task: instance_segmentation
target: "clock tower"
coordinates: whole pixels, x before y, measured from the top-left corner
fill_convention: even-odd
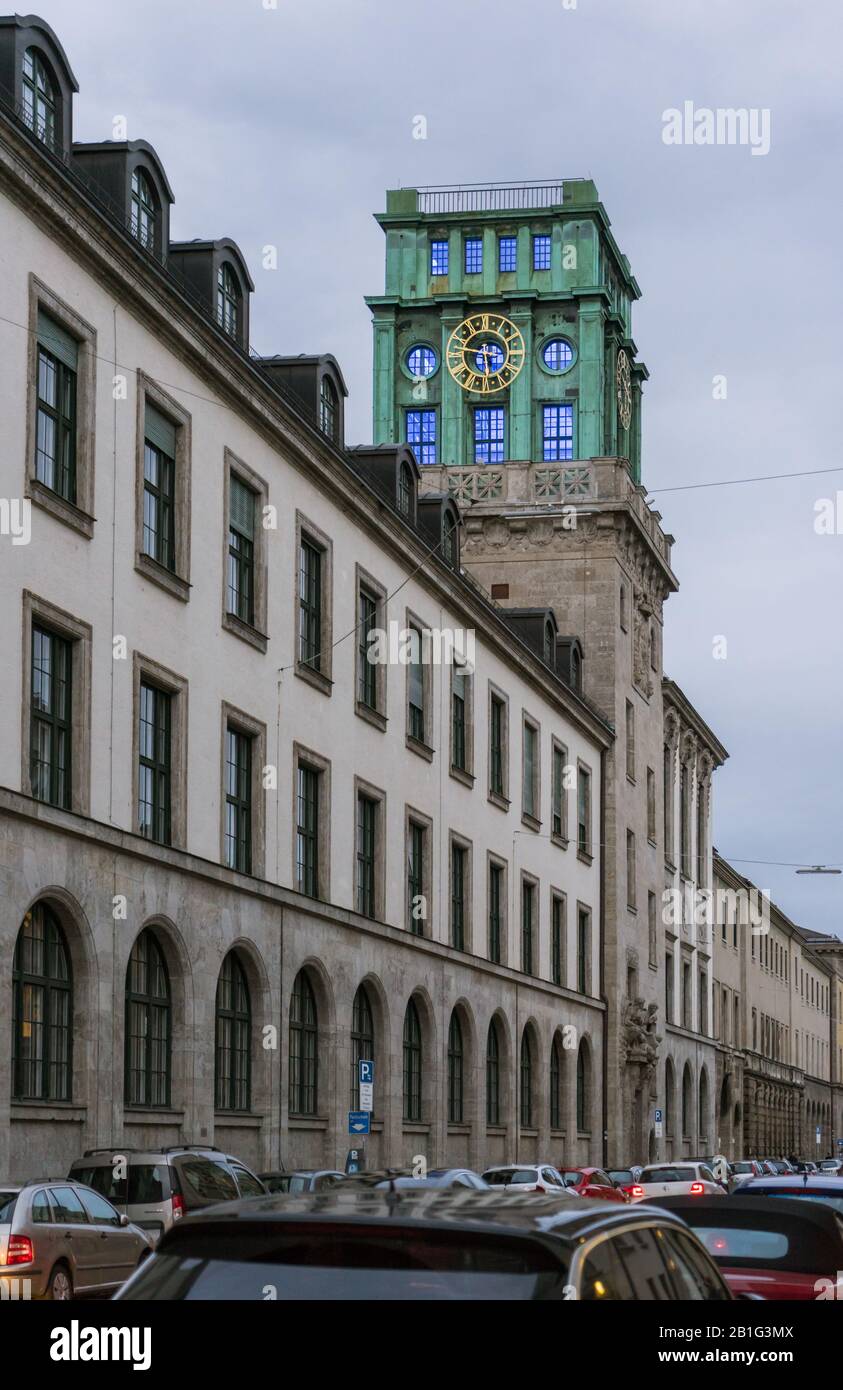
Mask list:
[[[564,462],[601,455],[628,458],[633,480],[639,481],[641,392],[647,374],[631,336],[631,307],[640,292],[591,180],[500,187],[388,191],[386,212],[376,218],[386,234],[386,294],[367,298],[374,317],[374,438],[377,443],[410,442],[421,463],[464,467],[522,461]]]
[[[461,563],[498,604],[511,609],[554,610],[560,633],[582,645],[582,691],[612,723],[616,736],[602,767],[599,828],[602,841],[601,980],[587,985],[604,1003],[603,1133],[591,1135],[591,1161],[616,1166],[702,1152],[714,1132],[711,942],[670,928],[663,910],[665,888],[679,876],[675,825],[684,825],[683,877],[710,858],[708,786],[664,710],[673,698],[662,668],[663,603],[678,586],[671,565],[672,542],[641,484],[641,399],[647,373],[632,338],[631,311],[640,291],[592,181],[392,190],[379,220],[386,237],[386,293],[368,298],[374,321],[374,440],[410,443],[421,466],[422,488],[451,495],[462,511]],[[572,839],[560,853],[558,886],[566,884],[566,857],[583,858],[582,846]],[[681,764],[686,812],[674,814],[672,786]],[[690,856],[691,793],[700,809],[692,830],[698,855]],[[520,747],[514,746],[513,786],[520,785]],[[561,1153],[574,1152],[581,1136],[565,1136]],[[683,1112],[679,1128],[676,1077],[682,1077]]]

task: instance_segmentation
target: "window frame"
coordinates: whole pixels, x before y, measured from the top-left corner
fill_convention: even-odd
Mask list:
[[[576,416],[575,403],[571,401],[545,401],[539,405],[539,441],[541,457],[544,462],[567,462],[576,458]],[[548,429],[550,423],[554,428]]]
[[[173,992],[169,966],[164,948],[153,924],[147,924],[139,931],[133,940],[126,963],[124,993],[125,1064],[124,1069],[124,1105],[127,1110],[168,1110],[172,1106],[173,1004]],[[156,995],[148,989],[144,992],[131,990],[132,960],[136,950],[142,940],[151,942],[162,972],[166,990],[164,995]],[[153,1046],[156,1040],[149,1022],[154,1008],[166,1020],[166,1034],[164,1052],[164,1099],[151,1100],[153,1072],[151,1066]],[[130,1030],[130,1008],[133,1005],[143,1008],[146,1021],[142,1030],[134,1034]],[[145,1099],[132,1099],[131,1078],[133,1070],[146,1078]],[[144,1065],[134,1069],[130,1065],[133,1036],[143,1041]],[[146,961],[147,970],[152,970],[152,962]]]
[[[266,761],[267,733],[265,724],[233,705],[223,701],[221,709],[221,805],[222,813],[221,836],[221,863],[233,872],[239,872],[263,878],[265,865],[265,833],[266,819],[263,771]],[[227,736],[230,731],[249,741],[249,820],[250,868],[238,868],[228,863],[227,849],[227,807],[229,798],[227,791]]]
[[[490,962],[500,965],[506,965],[509,957],[508,944],[508,863],[491,851],[487,851],[486,885],[487,901],[486,921],[487,933],[487,954]],[[500,875],[500,888],[498,898],[497,955],[493,954],[494,935],[492,917],[492,884],[493,870]]]
[[[73,1058],[75,992],[72,955],[62,923],[54,908],[42,898],[30,906],[19,926],[12,950],[11,1002],[12,1042],[10,1061],[10,1104],[31,1103],[46,1105],[72,1102],[74,1077]],[[40,972],[23,969],[20,960],[20,948],[27,917],[31,919],[39,912],[44,918],[43,952],[45,969]],[[22,1028],[27,1021],[41,1026],[41,1057],[25,1059],[21,1056]],[[21,1084],[22,1069],[26,1061],[40,1071],[40,1095],[28,1094]],[[42,998],[42,1018],[24,1020],[24,1000],[29,990],[40,989]],[[50,957],[55,949],[61,950],[66,976],[50,973]],[[54,1059],[57,1034],[63,1043],[64,1061]],[[64,1083],[54,1088],[51,1084],[51,1073],[56,1068]],[[66,1002],[66,1019],[60,1020],[65,1007],[57,1005],[59,997]]]
[[[471,955],[473,948],[473,846],[471,841],[453,831],[449,831],[448,842],[448,943],[452,949]],[[460,880],[458,885],[456,876],[457,856],[459,856]]]
[[[414,995],[407,1001],[402,1026],[402,1122],[407,1123],[421,1123],[424,1115],[424,1032],[419,1008]]]
[[[593,980],[592,965],[593,943],[593,916],[591,908],[579,900],[576,906],[576,992],[585,997],[593,997]]]
[[[353,911],[369,920],[384,922],[385,918],[386,839],[386,814],[387,800],[385,791],[356,776],[354,780],[352,865]],[[361,905],[359,871],[360,858],[358,841],[360,828],[358,822],[360,797],[375,804],[375,814],[373,830],[372,879],[372,910],[367,912]]]
[[[564,849],[569,845],[568,825],[568,789],[565,785],[565,771],[569,764],[569,749],[553,734],[551,741],[551,840]],[[557,760],[561,756],[561,774],[557,780]],[[557,830],[557,818],[560,824]]]
[[[330,900],[331,864],[331,785],[332,764],[329,759],[310,747],[294,741],[292,747],[291,810],[291,868],[293,889],[304,896],[308,896],[300,886],[299,866],[299,769],[303,766],[317,777],[316,872],[316,893],[312,900],[326,902]]]
[[[431,818],[408,804],[405,808],[404,827],[404,919],[405,927],[411,935],[422,937],[430,935],[431,923],[433,878],[432,873],[432,854],[433,822]],[[420,876],[411,876],[411,852],[414,848],[414,830],[421,833],[421,853]],[[423,897],[426,911],[423,918],[414,918],[412,914],[412,900],[418,896]]]
[[[419,640],[419,662],[407,661],[405,665],[405,745],[428,761],[432,761],[434,755],[433,740],[433,666],[431,660],[424,658],[431,655],[430,626],[409,609],[405,609],[404,632],[417,632]],[[422,707],[411,703],[413,671],[417,668],[421,669]],[[413,711],[421,709],[421,721],[416,721],[415,728]]]
[[[520,874],[519,915],[519,971],[531,978],[538,978],[540,963],[538,959],[541,936],[540,915],[539,882],[534,876],[522,870]],[[525,910],[527,903],[531,904],[529,915]]]
[[[541,724],[525,711],[522,710],[521,806],[521,823],[538,832],[541,828],[541,793],[542,789],[541,764]],[[530,805],[526,800],[527,786],[527,746],[531,738],[533,746],[533,760],[530,790]]]
[[[470,465],[474,467],[501,467],[507,460],[508,449],[507,442],[507,429],[508,423],[506,407],[502,405],[476,405],[472,407],[470,437],[469,442],[471,449]],[[480,418],[488,416],[488,437],[484,439],[478,437],[478,425]],[[499,416],[500,431],[496,430]],[[479,453],[488,454],[488,457],[480,457]]]
[[[404,409],[404,441],[413,452],[419,467],[437,466],[439,462],[438,456],[439,440],[438,409],[434,406],[415,406]],[[411,440],[410,420],[418,415],[418,440]],[[425,423],[432,421],[432,436],[425,428]]]
[[[135,570],[181,601],[188,602],[190,595],[192,418],[178,402],[142,371],[137,370]],[[144,545],[144,520],[146,429],[146,407],[147,403],[167,418],[174,427],[176,438],[175,458],[173,462],[172,532],[173,536],[173,567],[169,568],[145,552]]]
[[[24,795],[34,799],[31,773],[33,628],[42,627],[70,645],[70,720],[69,724],[70,768],[69,800],[65,809],[84,816],[90,813],[91,748],[92,626],[25,589],[22,595],[22,703],[21,788]]]
[[[387,589],[357,562],[355,566],[355,618],[357,629],[355,636],[354,706],[356,714],[382,731],[386,730],[388,719],[388,695],[387,662],[367,663],[373,673],[375,706],[368,705],[361,697],[365,657],[361,615],[362,598],[364,594],[375,604],[373,626],[387,632]]]
[[[170,837],[166,847],[186,849],[187,845],[187,813],[188,791],[187,759],[188,699],[188,681],[135,650],[133,658],[132,826],[133,834],[142,835],[139,817],[139,794],[141,685],[148,684],[170,696],[170,800],[169,815]],[[150,845],[161,843],[143,836]]]
[[[295,519],[295,541],[293,557],[295,674],[329,697],[332,693],[333,649],[333,541],[297,509]],[[303,544],[320,553],[320,575],[318,667],[303,659],[301,653],[301,596],[300,591],[301,555]]]
[[[263,653],[267,651],[268,601],[268,533],[263,521],[269,501],[268,483],[243,460],[226,447],[224,453],[223,487],[222,586],[221,623],[225,630],[242,639]],[[250,622],[229,608],[229,569],[231,549],[231,484],[234,479],[254,495],[254,536],[252,540],[251,572],[252,576],[252,614]]]
[[[469,664],[453,658],[450,663],[449,742],[449,768],[451,776],[472,788],[475,782],[474,767],[474,691],[476,674]],[[457,696],[456,681],[458,674],[463,676],[463,761],[460,765],[456,760],[456,724],[455,717]]]
[[[593,775],[591,767],[578,757],[577,764],[577,853],[580,860],[589,864],[593,862]],[[586,803],[585,840],[581,833],[583,822],[581,818],[581,792],[582,778],[586,789]]]
[[[296,972],[289,998],[288,1029],[288,1085],[287,1090],[288,1116],[298,1118],[316,1118],[319,1114],[319,1061],[320,1037],[318,1000],[305,966]],[[304,1002],[294,1011],[294,998]],[[312,1005],[312,1019],[307,1016],[307,1004]],[[298,1044],[294,1048],[294,1038]],[[312,1045],[307,1042],[312,1038]]]
[[[499,687],[489,680],[487,687],[487,799],[504,811],[508,811],[510,805],[509,794],[510,778],[509,719],[509,696]],[[496,747],[493,743],[494,725],[494,708],[496,704],[501,708],[500,750],[501,791],[494,786],[493,775],[496,765]]]
[[[31,271],[28,278],[28,337],[25,476],[24,481],[24,496],[87,539],[93,538],[95,524],[94,503],[95,499],[97,331]],[[37,478],[36,462],[38,399],[39,311],[51,319],[77,342],[74,451],[75,499],[71,502]]]
[[[551,887],[550,893],[550,978],[552,983],[565,988],[567,979],[567,895],[563,890]]]
[[[247,972],[236,948],[231,948],[224,956],[217,979],[214,1008],[215,1028],[214,1067],[214,1108],[216,1113],[231,1114],[249,1114],[252,1109],[252,1037],[253,1017]],[[219,1001],[223,973],[230,961],[232,976],[231,985],[233,1002],[230,1007],[222,1006]],[[220,1076],[220,1052],[230,1053],[230,1064],[228,1077]],[[227,1044],[220,1043],[220,1022],[226,1019],[230,1025],[230,1038]],[[236,1105],[240,1086],[245,1087],[245,1105]],[[238,1057],[245,1062],[245,1074],[238,1074],[235,1061]],[[225,1083],[229,1092],[228,1101],[221,1102],[221,1083]],[[245,999],[245,1008],[239,1008],[239,988],[242,988]],[[245,1024],[247,1042],[244,1048],[241,1042]]]

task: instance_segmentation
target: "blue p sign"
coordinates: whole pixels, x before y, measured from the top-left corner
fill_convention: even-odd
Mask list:
[[[373,1061],[367,1060],[359,1060],[359,1080],[360,1084],[374,1084],[374,1065]]]

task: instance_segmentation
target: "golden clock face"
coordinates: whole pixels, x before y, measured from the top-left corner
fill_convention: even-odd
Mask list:
[[[446,358],[450,374],[466,392],[489,394],[501,391],[510,385],[522,368],[525,357],[524,340],[519,330],[511,321],[496,313],[478,313],[466,318],[452,333],[447,343]]]
[[[631,370],[628,356],[625,350],[620,349],[617,356],[616,379],[618,414],[622,429],[628,429],[631,421],[632,405]]]

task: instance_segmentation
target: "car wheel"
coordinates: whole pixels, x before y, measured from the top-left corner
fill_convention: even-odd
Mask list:
[[[50,1277],[48,1292],[48,1298],[53,1301],[70,1301],[73,1297],[73,1290],[72,1279],[69,1271],[63,1264],[55,1267]]]

